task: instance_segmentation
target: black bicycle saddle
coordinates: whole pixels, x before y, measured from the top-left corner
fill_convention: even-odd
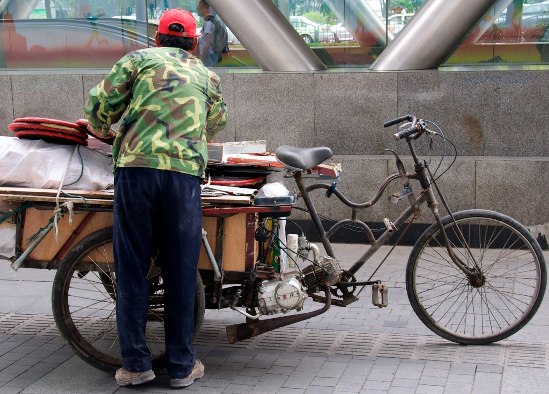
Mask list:
[[[292,169],[305,170],[309,170],[325,161],[333,156],[333,151],[328,147],[298,148],[286,145],[284,145],[277,148],[275,152],[275,157],[285,166]]]

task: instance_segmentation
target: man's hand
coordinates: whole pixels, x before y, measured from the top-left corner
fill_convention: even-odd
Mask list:
[[[116,132],[110,128],[106,134],[103,130],[97,130],[92,127],[89,123],[87,119],[79,119],[76,123],[85,131],[90,135],[107,144],[112,145],[116,136]]]

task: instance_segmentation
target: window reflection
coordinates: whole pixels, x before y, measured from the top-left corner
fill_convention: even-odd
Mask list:
[[[445,64],[452,65],[456,64],[487,63],[503,64],[510,63],[549,63],[549,1],[533,0],[498,0],[490,9],[469,35],[448,60]]]
[[[196,11],[197,0],[119,0],[115,1],[69,0],[0,1],[0,68],[86,68],[93,67],[110,68],[123,54],[153,45],[157,21],[166,8],[180,7],[195,13],[199,28],[204,24]],[[368,66],[405,27],[427,0],[272,0],[294,29],[328,67]],[[446,64],[507,63],[530,63],[549,62],[549,0],[498,0],[446,62]],[[258,67],[256,63],[236,36],[229,30],[230,53],[223,56],[220,67]]]

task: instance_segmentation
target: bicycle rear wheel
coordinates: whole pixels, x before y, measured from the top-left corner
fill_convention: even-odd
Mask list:
[[[96,368],[109,372],[113,371],[122,365],[118,340],[115,309],[116,297],[116,281],[114,261],[112,249],[112,227],[96,231],[82,240],[70,251],[60,265],[54,279],[52,295],[52,305],[55,322],[61,334],[79,357]],[[158,370],[165,366],[163,281],[159,267],[155,266],[153,258],[148,276],[150,295],[146,333],[147,342],[152,356],[153,369]],[[197,289],[195,295],[194,332],[195,339],[202,324],[205,311],[205,297],[201,277],[197,272]]]
[[[534,315],[541,304],[546,289],[546,267],[541,247],[525,227],[513,219],[500,213],[486,210],[467,210],[454,213],[455,224],[449,215],[441,220],[454,254],[470,268],[477,266],[481,274],[474,278],[468,278],[451,259],[446,248],[442,232],[437,224],[430,226],[417,241],[409,258],[406,275],[407,294],[414,311],[421,320],[431,331],[453,342],[475,345],[492,343],[506,338],[520,330]]]

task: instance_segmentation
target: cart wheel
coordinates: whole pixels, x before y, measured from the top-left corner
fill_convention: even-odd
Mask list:
[[[53,284],[52,305],[55,322],[62,335],[78,356],[91,365],[104,371],[111,372],[120,367],[122,363],[118,341],[115,307],[116,293],[116,283],[112,245],[112,228],[105,228],[90,234],[71,249],[57,270]],[[146,333],[148,345],[152,355],[153,369],[158,370],[164,367],[164,356],[165,352],[164,337],[163,286],[160,269],[152,263],[148,278],[151,290]],[[205,307],[204,287],[200,276],[197,272],[197,285],[195,306],[194,337],[196,337],[204,319]]]

